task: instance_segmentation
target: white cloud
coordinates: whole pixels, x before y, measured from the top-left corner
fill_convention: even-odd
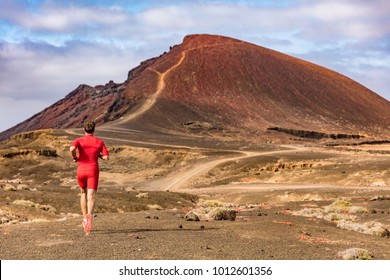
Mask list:
[[[38,100],[34,98],[30,99],[26,99],[16,100],[12,98],[4,97],[0,97],[0,132],[5,130],[29,118],[35,114],[42,110],[46,107],[50,105],[50,103],[44,100]]]
[[[351,3],[339,1],[335,2],[331,1],[313,1],[311,5],[302,7],[298,9],[301,15],[305,16],[309,16],[318,20],[329,22],[340,21],[364,17],[367,13],[367,8],[360,5],[355,5]]]
[[[38,11],[33,12],[23,9],[16,5],[9,5],[7,12],[3,11],[0,15],[11,22],[29,30],[35,32],[78,32],[97,28],[101,26],[113,26],[125,23],[129,16],[122,10],[116,7],[110,8],[89,7],[71,6],[66,6],[59,3],[59,5],[54,2],[47,4],[43,4],[40,6]]]
[[[80,83],[91,83],[92,85],[105,82],[111,79],[119,79],[120,82],[124,81],[128,70],[137,65],[137,60],[131,52],[124,54],[120,49],[110,48],[100,45],[91,45],[75,42],[64,47],[56,47],[45,44],[30,43],[20,44],[4,44],[0,49],[0,69],[1,73],[0,96],[11,96],[17,99],[34,96],[38,99],[58,97],[66,94],[65,89],[69,90],[75,87]],[[127,55],[128,62],[124,61]]]
[[[301,5],[292,9],[292,12],[296,14],[296,19],[303,23],[301,31],[304,37],[308,39],[318,39],[325,34],[324,38],[333,38],[347,40],[369,40],[375,38],[379,38],[382,36],[388,36],[390,31],[390,16],[384,11],[389,11],[390,7],[389,2],[381,0],[365,1],[357,1],[345,0],[341,1],[331,0],[319,0],[317,1],[302,1]]]

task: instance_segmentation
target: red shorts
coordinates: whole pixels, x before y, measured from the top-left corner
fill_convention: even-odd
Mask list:
[[[79,185],[81,189],[85,189],[85,188],[97,190],[98,186],[99,175],[99,171],[91,170],[77,170],[77,176]]]

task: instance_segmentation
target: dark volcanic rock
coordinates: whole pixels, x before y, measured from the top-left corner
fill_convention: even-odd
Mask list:
[[[57,157],[58,155],[56,150],[45,149],[41,150],[37,150],[21,149],[21,150],[4,153],[0,153],[0,157],[8,158],[12,158],[16,156],[23,155],[31,155],[29,154],[40,156],[53,157]]]
[[[216,209],[212,211],[211,216],[214,220],[226,220],[235,221],[236,219],[237,212],[235,210],[223,209]]]
[[[316,139],[330,138],[333,139],[358,139],[363,138],[365,137],[360,135],[342,134],[330,134],[314,131],[298,130],[281,128],[279,127],[270,127],[272,128],[267,128],[267,130],[276,131],[286,133],[295,136],[303,138]]]
[[[185,220],[188,221],[200,221],[199,217],[194,212],[190,212],[185,215]]]

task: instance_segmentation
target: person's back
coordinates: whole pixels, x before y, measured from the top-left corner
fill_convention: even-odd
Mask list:
[[[78,170],[89,170],[94,171],[99,169],[98,162],[98,157],[102,154],[105,147],[104,142],[90,134],[88,134],[83,137],[76,139],[73,145],[77,148],[79,153],[78,160]]]

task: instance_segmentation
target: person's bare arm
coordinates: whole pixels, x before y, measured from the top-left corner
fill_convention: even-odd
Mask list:
[[[70,149],[70,151],[74,161],[77,162],[78,160],[76,149],[76,148],[75,146],[71,146]]]
[[[99,158],[102,158],[100,159],[108,161],[109,160],[109,156],[108,155],[102,156],[104,155],[100,155]]]

